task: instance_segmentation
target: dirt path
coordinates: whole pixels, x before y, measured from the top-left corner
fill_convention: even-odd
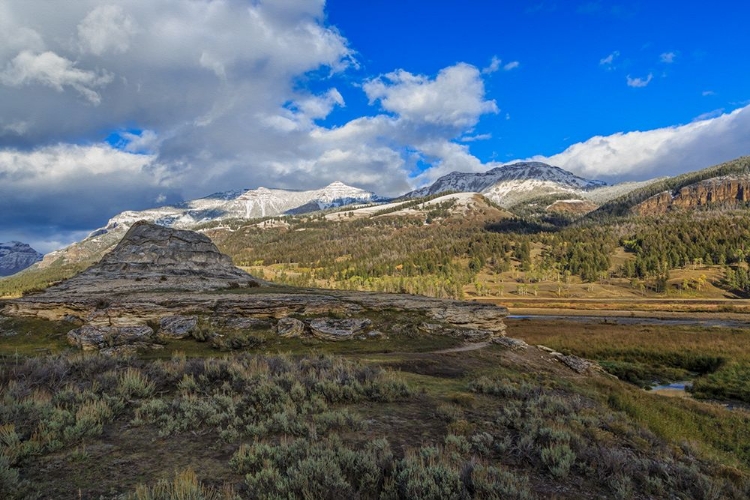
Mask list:
[[[435,351],[433,351],[428,354],[439,354],[450,353],[463,352],[477,350],[484,348],[490,345],[490,342],[481,342],[477,343],[466,344],[458,347]]]

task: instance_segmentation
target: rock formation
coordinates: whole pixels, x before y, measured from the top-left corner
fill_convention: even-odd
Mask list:
[[[158,288],[174,290],[206,290],[238,287],[259,286],[260,282],[233,265],[230,257],[221,253],[207,236],[192,231],[172,229],[141,221],[134,224],[113,250],[105,255],[100,262],[74,277],[48,290],[53,293],[72,291],[79,293],[105,293],[109,291],[127,291],[150,290]]]
[[[669,210],[690,209],[701,207],[740,204],[747,204],[750,200],[750,177],[744,176],[723,176],[709,179],[683,187],[675,193],[664,191],[647,199],[634,207],[632,211],[638,215],[656,215],[665,213]]]
[[[38,261],[42,260],[43,255],[32,248],[27,244],[15,241],[7,243],[0,243],[0,276],[9,276],[19,272],[27,268]]]
[[[191,337],[201,340],[216,338],[215,329],[228,331],[262,329],[273,329],[282,337],[310,336],[324,341],[382,337],[383,325],[373,324],[372,313],[417,315],[430,323],[429,334],[451,335],[469,342],[486,341],[504,334],[507,309],[489,304],[435,299],[417,296],[272,287],[233,266],[229,257],[221,254],[207,237],[192,232],[165,228],[142,222],[134,225],[118,245],[97,264],[76,276],[40,293],[7,302],[2,314],[78,322],[79,327],[67,334],[69,343],[83,349],[114,353],[152,346],[156,343]]]
[[[569,200],[558,200],[546,207],[546,211],[552,213],[558,213],[568,215],[583,215],[597,209],[598,205],[588,200],[571,199]]]

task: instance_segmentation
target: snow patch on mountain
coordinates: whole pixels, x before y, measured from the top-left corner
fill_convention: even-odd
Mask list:
[[[482,173],[466,173],[454,172],[440,178],[431,185],[408,193],[406,197],[420,197],[447,191],[474,192],[482,193],[494,202],[505,207],[509,207],[524,200],[549,194],[566,193],[576,194],[605,187],[606,183],[601,181],[584,179],[558,167],[538,162],[521,162],[498,167]]]
[[[192,229],[201,224],[208,222],[239,218],[249,219],[276,216],[294,213],[303,213],[360,203],[371,203],[385,200],[370,192],[338,182],[335,182],[321,189],[306,191],[296,191],[277,189],[260,188],[238,192],[218,193],[176,206],[161,207],[142,211],[125,211],[110,219],[106,227],[91,233],[90,238],[118,228],[127,228],[139,220],[145,220],[167,227],[182,229]]]

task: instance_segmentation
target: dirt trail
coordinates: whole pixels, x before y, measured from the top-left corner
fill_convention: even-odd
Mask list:
[[[430,352],[429,354],[438,354],[451,353],[471,351],[481,349],[486,347],[490,345],[490,342],[481,342],[468,344],[452,348],[435,351]]]

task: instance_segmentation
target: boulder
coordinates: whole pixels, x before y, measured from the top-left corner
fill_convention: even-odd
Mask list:
[[[158,337],[166,339],[183,339],[191,336],[193,332],[197,329],[197,317],[193,316],[181,316],[169,316],[161,318],[160,323],[160,327]]]
[[[97,350],[106,348],[139,343],[147,343],[152,341],[154,337],[154,332],[149,326],[122,326],[118,327],[108,326],[99,326],[86,325],[70,331],[67,335],[68,343],[83,350]]]
[[[512,350],[519,350],[526,349],[530,346],[527,343],[521,340],[502,336],[504,337],[497,337],[492,339],[492,343],[505,347]]]
[[[281,337],[290,338],[295,337],[299,337],[305,333],[305,324],[301,321],[294,318],[288,317],[286,318],[281,318],[277,323],[276,328],[277,334]]]
[[[566,355],[559,353],[553,353],[552,356],[577,373],[582,374],[589,372],[589,371],[598,369],[598,365],[585,359],[572,355]]]
[[[363,331],[373,323],[369,319],[363,318],[334,319],[330,318],[317,318],[310,321],[310,330],[315,337],[325,340],[331,340],[335,341],[346,340]]]

